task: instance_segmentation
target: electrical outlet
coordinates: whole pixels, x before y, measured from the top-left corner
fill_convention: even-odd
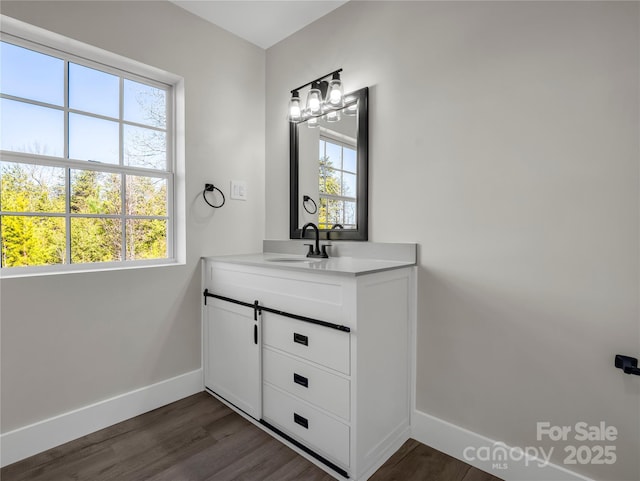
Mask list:
[[[230,191],[231,193],[230,198],[236,200],[247,200],[247,187],[245,181],[239,181],[231,180],[231,187]]]

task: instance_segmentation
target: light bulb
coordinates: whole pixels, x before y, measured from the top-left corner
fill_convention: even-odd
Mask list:
[[[301,116],[302,112],[301,111],[299,95],[297,91],[292,93],[289,105],[289,122],[297,122],[301,120]]]
[[[309,91],[307,98],[307,102],[306,104],[307,110],[310,115],[316,115],[320,113],[322,101],[321,97],[321,93],[317,86],[315,82],[312,87]]]
[[[320,108],[320,101],[314,95],[309,101],[309,108],[313,114],[319,112]]]
[[[329,83],[328,90],[328,103],[334,107],[338,107],[343,105],[343,89],[339,73],[334,73],[332,79]]]

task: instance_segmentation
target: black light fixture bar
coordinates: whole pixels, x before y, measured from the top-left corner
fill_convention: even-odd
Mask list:
[[[304,88],[305,87],[321,81],[334,74],[342,72],[343,68],[336,70],[318,78],[309,82],[304,84],[296,89],[292,89],[291,92],[292,94]]]

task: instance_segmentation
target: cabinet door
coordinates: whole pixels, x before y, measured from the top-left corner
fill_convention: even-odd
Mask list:
[[[260,316],[254,321],[254,309],[217,299],[207,299],[205,319],[205,386],[221,397],[256,419],[260,419],[262,414]]]

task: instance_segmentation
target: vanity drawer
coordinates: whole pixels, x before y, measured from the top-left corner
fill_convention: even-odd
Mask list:
[[[265,347],[263,351],[263,381],[274,385],[285,391],[305,400],[348,421],[350,417],[350,381],[346,379],[299,360],[284,355]]]
[[[271,313],[263,312],[262,318],[263,328],[263,344],[275,348],[346,374],[350,374],[350,334],[346,332],[327,327],[285,317]]]
[[[321,455],[345,467],[349,467],[349,427],[301,401],[266,384],[263,387],[263,416],[266,421],[290,435]]]

